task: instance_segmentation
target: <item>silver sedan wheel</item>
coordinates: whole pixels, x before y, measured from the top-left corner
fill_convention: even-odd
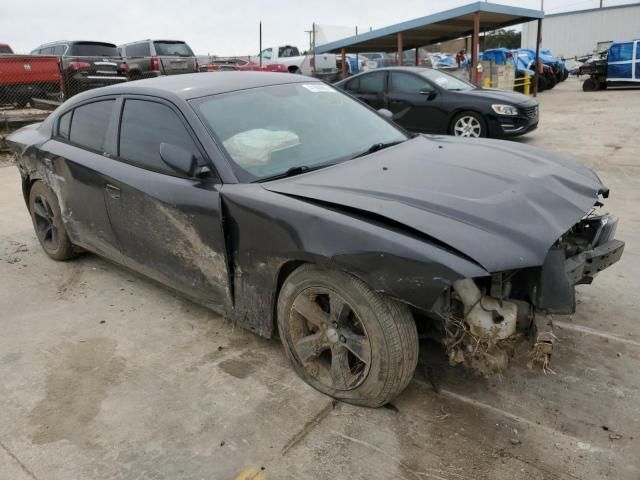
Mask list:
[[[461,137],[480,137],[482,133],[482,126],[477,118],[473,116],[468,115],[459,118],[456,122],[454,126],[454,135]]]

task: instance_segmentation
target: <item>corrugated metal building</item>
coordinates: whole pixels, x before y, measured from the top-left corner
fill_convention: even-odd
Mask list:
[[[604,49],[610,41],[626,41],[640,38],[640,3],[555,14],[545,15],[542,30],[542,47],[550,49],[554,55],[569,58],[582,55],[590,54],[600,46]],[[522,47],[535,49],[536,41],[536,21],[522,25]]]

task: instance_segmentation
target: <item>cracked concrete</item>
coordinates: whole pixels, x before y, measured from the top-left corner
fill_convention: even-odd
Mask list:
[[[579,287],[577,314],[558,323],[559,342],[553,358],[554,376],[526,370],[526,358],[516,358],[505,376],[486,380],[462,369],[449,367],[443,351],[426,343],[421,356],[430,368],[419,367],[413,382],[391,407],[374,410],[334,403],[301,382],[291,370],[277,341],[261,339],[151,282],[89,254],[67,264],[48,260],[38,245],[21,194],[18,173],[13,165],[0,169],[0,479],[22,480],[115,479],[432,479],[439,480],[590,479],[638,480],[640,473],[640,279],[640,121],[640,90],[583,93],[577,80],[571,79],[540,96],[542,121],[539,130],[517,141],[572,155],[597,171],[613,193],[606,205],[621,218],[618,236],[628,242],[623,261],[599,277],[593,286]]]

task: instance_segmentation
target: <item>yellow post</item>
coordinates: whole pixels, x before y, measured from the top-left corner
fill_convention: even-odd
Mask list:
[[[524,95],[530,96],[530,84],[531,83],[529,75],[526,75],[525,73],[524,80]]]

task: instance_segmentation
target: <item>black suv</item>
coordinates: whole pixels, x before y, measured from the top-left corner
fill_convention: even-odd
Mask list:
[[[120,55],[125,59],[129,67],[129,78],[133,80],[156,77],[162,75],[171,75],[198,72],[198,63],[195,55],[186,42],[178,40],[155,40],[147,39],[118,46]]]
[[[114,44],[91,41],[58,41],[39,46],[31,52],[31,54],[52,55],[61,56],[64,98],[69,98],[76,94],[86,90],[118,83],[128,80],[127,73],[127,67]]]

